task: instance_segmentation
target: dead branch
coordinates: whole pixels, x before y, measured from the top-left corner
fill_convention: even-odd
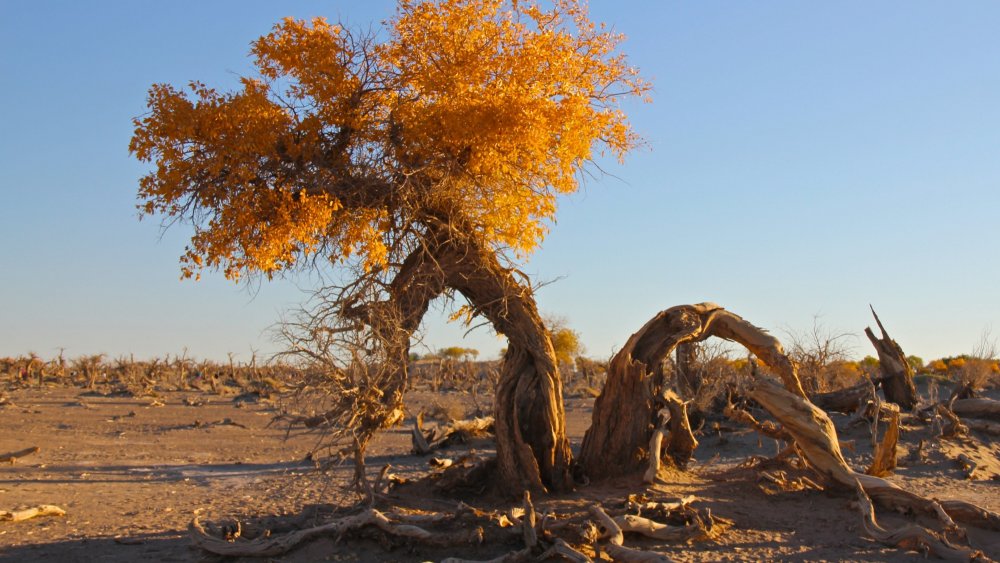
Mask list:
[[[937,515],[936,502],[908,491],[882,478],[855,472],[849,467],[841,454],[835,428],[826,413],[805,400],[785,390],[775,382],[762,379],[756,383],[750,393],[751,397],[765,407],[791,433],[811,468],[829,482],[853,489],[856,481],[860,481],[865,491],[872,499],[889,508],[903,511]],[[985,529],[1000,530],[1000,515],[963,501],[947,500],[938,501],[946,513],[956,521],[981,527]]]
[[[432,545],[445,546],[480,543],[484,537],[481,526],[471,530],[460,530],[448,533],[432,532],[418,526],[393,522],[378,510],[370,508],[357,514],[337,519],[325,524],[284,534],[259,537],[255,539],[230,541],[209,535],[202,526],[197,514],[188,527],[194,544],[204,550],[219,555],[235,557],[264,557],[284,554],[306,541],[326,535],[339,536],[369,526],[374,526],[386,534],[405,538]]]
[[[862,485],[858,483],[856,487],[859,511],[862,518],[862,525],[867,535],[879,542],[886,545],[919,552],[925,555],[932,554],[944,560],[967,562],[972,561],[987,560],[982,552],[968,548],[951,544],[947,539],[916,525],[910,524],[889,532],[881,527],[876,521],[874,508]]]
[[[793,442],[792,436],[781,427],[772,421],[758,422],[748,411],[739,408],[730,403],[724,409],[723,414],[732,421],[749,426],[762,435],[775,439],[779,439],[788,442]]]
[[[949,407],[940,402],[936,407],[936,412],[944,419],[944,423],[942,427],[941,436],[948,438],[960,436],[968,434],[968,428]]]
[[[673,526],[661,523],[639,516],[627,514],[614,518],[615,522],[623,532],[629,532],[638,533],[644,536],[665,541],[687,541],[705,535],[705,525],[699,518],[695,518],[693,522],[685,526]]]
[[[622,561],[628,563],[669,563],[673,561],[662,554],[624,547],[624,536],[621,528],[601,507],[595,504],[589,507],[590,514],[598,520],[598,525],[604,528],[602,535],[609,543],[602,548],[616,561]]]
[[[41,505],[21,510],[11,511],[4,511],[0,510],[0,522],[18,522],[41,516],[63,516],[67,513],[61,508],[54,505]]]
[[[0,463],[9,463],[12,465],[20,458],[36,453],[40,451],[40,447],[36,446],[25,449],[0,455]]]

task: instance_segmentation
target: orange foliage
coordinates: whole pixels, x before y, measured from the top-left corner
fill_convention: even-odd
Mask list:
[[[156,165],[140,182],[139,197],[142,212],[190,221],[197,229],[181,265],[186,278],[205,268],[221,268],[231,280],[252,271],[273,275],[317,253],[333,262],[356,259],[367,269],[382,267],[409,243],[422,218],[459,219],[495,250],[511,249],[522,258],[539,245],[556,210],[556,196],[577,190],[579,170],[594,158],[597,148],[620,158],[639,143],[618,103],[623,96],[644,96],[650,88],[616,49],[623,37],[591,22],[581,0],[555,0],[546,4],[508,0],[400,1],[395,18],[385,23],[384,34],[360,35],[318,17],[310,22],[287,19],[253,43],[252,53],[259,76],[242,79],[242,90],[223,94],[193,81],[189,93],[161,83],[150,88],[147,115],[136,119],[130,150],[139,159]]]

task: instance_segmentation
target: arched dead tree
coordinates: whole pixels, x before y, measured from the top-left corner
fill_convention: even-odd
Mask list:
[[[590,478],[598,479],[635,471],[643,463],[656,420],[656,414],[663,405],[664,378],[660,364],[681,343],[698,342],[714,336],[742,344],[781,377],[788,389],[799,396],[805,397],[797,376],[796,366],[786,355],[779,341],[765,331],[713,303],[674,306],[660,312],[642,327],[611,360],[606,384],[594,407],[592,425],[585,435],[579,461]]]

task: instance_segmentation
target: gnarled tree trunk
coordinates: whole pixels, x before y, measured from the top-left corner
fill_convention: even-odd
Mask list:
[[[606,384],[594,407],[592,425],[585,435],[579,461],[589,477],[597,479],[628,473],[639,469],[647,456],[646,447],[654,429],[656,413],[662,407],[663,379],[657,375],[660,362],[680,344],[701,341],[712,336],[740,342],[780,376],[789,390],[800,396],[805,396],[798,379],[795,365],[785,354],[778,340],[740,317],[710,302],[695,305],[681,305],[662,311],[642,327],[611,360]]]
[[[507,336],[509,342],[497,389],[494,414],[499,474],[497,484],[508,492],[519,495],[525,490],[541,491],[545,490],[562,491],[572,489],[573,483],[570,468],[572,456],[565,430],[565,413],[562,396],[562,385],[551,340],[538,312],[531,289],[516,280],[511,270],[503,267],[493,252],[480,246],[473,236],[451,225],[438,226],[434,238],[434,255],[445,275],[445,284],[464,295],[477,313],[486,317],[497,331]]]
[[[903,410],[908,411],[914,408],[918,401],[917,393],[913,380],[913,371],[906,358],[901,348],[888,334],[873,308],[871,308],[874,317],[883,337],[878,339],[870,328],[866,326],[865,333],[877,351],[880,364],[882,387],[887,400],[900,406]]]

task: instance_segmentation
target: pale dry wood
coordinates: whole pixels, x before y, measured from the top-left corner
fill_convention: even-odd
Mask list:
[[[274,535],[247,540],[228,541],[211,535],[206,532],[197,515],[188,526],[194,544],[205,551],[219,555],[235,557],[264,557],[282,555],[306,541],[326,535],[338,536],[368,526],[373,526],[390,535],[407,538],[424,543],[440,546],[481,543],[483,531],[480,527],[473,530],[461,530],[449,533],[431,532],[418,526],[393,522],[378,510],[368,509],[355,515],[339,518],[326,524],[279,535]]]
[[[687,411],[687,403],[681,400],[679,396],[671,390],[665,390],[662,394],[662,399],[669,413],[669,440],[667,446],[667,452],[678,466],[682,469],[686,467],[699,443],[693,433]]]
[[[879,476],[890,475],[897,465],[897,446],[899,435],[899,407],[891,402],[882,405],[890,414],[889,422],[881,441],[876,447],[872,464],[865,472],[870,475]]]
[[[936,405],[936,412],[944,421],[941,432],[941,436],[947,438],[961,436],[968,434],[968,428],[954,412],[946,404],[940,403]]]
[[[12,465],[19,459],[39,452],[41,448],[37,446],[33,446],[25,449],[0,455],[0,463],[9,463]]]
[[[413,427],[411,430],[411,440],[413,453],[420,455],[425,455],[430,453],[431,449],[423,429],[423,412],[420,412],[415,418]]]
[[[18,522],[42,516],[63,516],[67,513],[61,508],[54,505],[39,505],[39,506],[27,508],[27,509],[11,511],[0,511],[0,522]]]
[[[883,544],[908,550],[920,552],[925,555],[931,554],[947,561],[958,561],[962,562],[977,561],[988,561],[982,552],[965,547],[953,545],[945,538],[939,536],[917,525],[909,524],[895,530],[886,530],[879,525],[875,517],[874,507],[865,491],[860,484],[856,487],[859,509],[862,519],[862,524],[866,534]]]
[[[591,505],[588,510],[598,521],[599,525],[604,528],[603,536],[609,543],[602,548],[616,561],[621,561],[627,563],[669,563],[673,561],[662,554],[624,547],[624,534],[616,522],[599,505]]]
[[[643,477],[643,482],[649,484],[654,482],[661,468],[662,444],[665,432],[661,426],[655,430],[650,440],[649,459],[649,465]]]
[[[703,527],[695,523],[685,526],[673,526],[657,522],[640,516],[627,514],[613,518],[615,522],[623,532],[631,532],[640,534],[647,537],[668,541],[686,541],[704,533]]]
[[[539,556],[538,560],[544,561],[558,555],[562,558],[575,563],[592,563],[592,559],[586,555],[570,546],[566,541],[560,538],[555,538],[552,542],[552,546]]]
[[[982,418],[1000,421],[1000,401],[982,398],[970,398],[966,399],[957,399],[951,402],[951,410],[957,415],[963,417]]]
[[[749,395],[771,413],[793,436],[810,467],[829,482],[853,489],[858,480],[872,499],[884,506],[902,511],[936,515],[937,511],[934,501],[905,490],[882,478],[855,472],[849,466],[841,453],[834,425],[826,414],[807,401],[785,390],[775,382],[762,379],[756,382]],[[967,502],[954,500],[937,501],[947,514],[957,522],[974,525],[985,529],[1000,530],[1000,515]]]

